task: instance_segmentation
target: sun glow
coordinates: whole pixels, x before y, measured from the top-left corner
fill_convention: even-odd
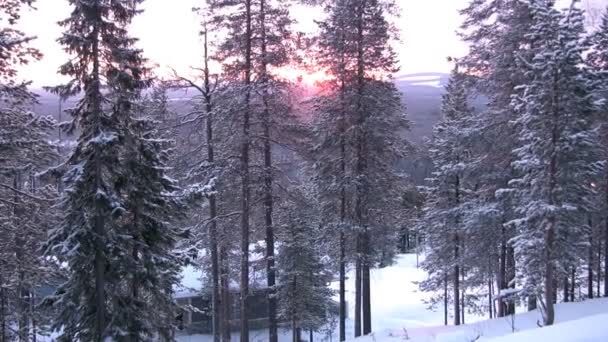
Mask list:
[[[286,66],[288,67],[281,68],[277,73],[281,76],[290,81],[311,88],[318,88],[322,86],[320,85],[331,78],[326,71],[319,69],[313,70],[291,66]]]

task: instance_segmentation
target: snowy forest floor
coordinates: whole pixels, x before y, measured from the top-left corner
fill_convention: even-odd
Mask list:
[[[372,271],[372,302],[374,335],[355,340],[360,342],[375,341],[398,341],[409,340],[415,342],[526,342],[530,341],[575,342],[604,342],[608,340],[608,299],[599,299],[576,303],[565,303],[557,305],[556,325],[548,328],[538,328],[537,322],[542,320],[539,312],[535,311],[523,313],[510,317],[489,320],[471,315],[466,318],[470,324],[457,327],[443,325],[442,307],[435,311],[428,309],[428,305],[423,302],[429,295],[418,290],[417,282],[424,280],[426,276],[424,271],[416,267],[417,259],[415,254],[399,255],[395,264],[389,267]],[[349,318],[354,310],[354,274],[349,274],[347,285],[347,299],[349,307]],[[203,342],[212,341],[211,336],[206,335],[180,336],[178,342]],[[315,341],[338,341],[337,329],[331,334],[315,334]],[[251,333],[251,342],[268,341],[266,331],[257,331]],[[280,342],[286,342],[292,340],[288,329],[280,331]],[[348,320],[347,336],[353,336],[352,321]],[[232,337],[233,341],[239,341],[239,335],[235,332]],[[302,339],[307,340],[307,332]]]

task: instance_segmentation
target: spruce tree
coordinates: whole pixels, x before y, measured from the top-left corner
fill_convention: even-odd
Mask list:
[[[284,212],[281,230],[281,245],[279,249],[278,259],[279,283],[277,295],[280,317],[291,323],[293,342],[300,342],[302,330],[307,331],[318,331],[328,323],[331,310],[333,291],[328,287],[333,277],[322,260],[321,239],[322,235],[318,233],[319,226],[312,214],[312,210],[299,207],[292,203],[281,208]]]
[[[488,211],[478,211],[477,219],[486,221],[489,232],[484,231],[483,236],[495,241],[498,251],[496,267],[498,292],[507,291],[514,286],[515,268],[514,248],[511,242],[516,232],[513,226],[504,224],[515,217],[508,184],[509,180],[518,176],[518,172],[512,167],[511,162],[515,158],[512,151],[517,144],[518,130],[509,123],[518,117],[510,105],[511,98],[515,93],[515,89],[526,80],[526,75],[519,62],[519,58],[529,56],[530,38],[527,34],[530,28],[532,18],[528,1],[514,0],[473,0],[461,13],[465,18],[462,26],[461,35],[464,41],[470,44],[469,53],[460,60],[462,71],[476,77],[471,79],[470,86],[474,92],[487,98],[487,106],[476,124],[477,146],[474,150],[474,155],[478,157],[474,173],[479,181],[476,197],[488,205]],[[515,306],[500,302],[497,313],[499,317],[514,313]]]
[[[171,323],[172,286],[177,280],[177,262],[172,251],[178,234],[168,223],[174,208],[171,198],[174,188],[171,181],[164,175],[163,158],[159,140],[154,139],[154,131],[147,120],[135,117],[140,94],[149,84],[142,52],[134,47],[136,39],[129,37],[128,26],[139,11],[137,7],[142,1],[117,1],[95,0],[90,2],[68,1],[72,7],[71,16],[59,23],[66,30],[59,41],[72,58],[60,68],[60,73],[72,78],[68,83],[53,89],[64,98],[81,95],[74,108],[67,111],[74,117],[69,130],[79,132],[77,146],[61,169],[65,185],[62,203],[64,213],[61,225],[52,231],[47,246],[47,254],[67,264],[70,276],[49,300],[58,307],[59,314],[54,327],[61,330],[60,340],[76,340],[102,341],[108,338],[135,341],[149,338],[158,333],[168,336]]]
[[[173,180],[166,175],[169,141],[161,139],[156,128],[157,122],[146,116],[132,119],[126,139],[129,143],[124,153],[124,163],[126,183],[122,189],[126,212],[121,218],[119,229],[122,234],[128,234],[120,249],[129,250],[131,254],[123,255],[123,251],[117,251],[122,258],[119,265],[113,266],[120,280],[115,286],[114,296],[118,297],[119,309],[114,309],[118,330],[128,332],[122,337],[133,341],[144,341],[156,336],[170,341],[174,328],[174,318],[177,314],[177,306],[173,298],[173,287],[179,283],[179,271],[182,263],[176,250],[177,245],[181,238],[186,237],[186,232],[176,227],[185,207],[182,200],[183,196]],[[206,189],[195,189],[196,192],[206,193]]]
[[[600,116],[607,106],[605,100],[608,93],[608,71],[606,67],[608,64],[608,10],[604,10],[600,25],[590,36],[588,40],[591,47],[585,61],[587,65],[588,70],[591,74],[592,79],[595,84],[595,98],[603,103],[601,107]],[[608,297],[608,223],[606,223],[603,234],[604,246],[604,286],[603,293],[604,297]],[[606,137],[608,132],[608,127],[604,120],[600,120],[600,130],[602,138],[602,144],[604,152],[604,160],[608,159],[606,155],[608,144]],[[598,184],[603,184],[608,191],[608,167],[605,166],[604,177],[603,181]],[[608,195],[604,194],[603,209],[608,208]]]
[[[422,231],[429,247],[427,259],[423,262],[423,266],[432,276],[422,284],[423,289],[435,291],[444,286],[443,279],[450,279],[454,293],[451,297],[454,305],[454,325],[461,325],[461,301],[461,275],[465,253],[464,242],[469,240],[469,234],[466,227],[472,190],[470,178],[471,146],[473,110],[469,105],[469,96],[466,84],[466,76],[455,69],[452,73],[442,103],[442,120],[435,126],[433,138],[429,149],[435,170],[426,189],[427,199],[423,212],[424,227]]]
[[[328,129],[336,129],[327,133],[330,140],[320,141],[320,160],[328,160],[330,154],[339,151],[339,162],[332,171],[330,166],[317,162],[320,171],[325,173],[323,183],[328,195],[332,192],[340,204],[335,204],[343,213],[336,221],[343,225],[350,221],[351,232],[355,235],[356,267],[355,335],[371,333],[370,269],[378,262],[383,250],[375,247],[386,246],[386,239],[380,244],[381,238],[393,239],[396,234],[389,228],[398,216],[398,199],[403,192],[400,185],[404,183],[396,169],[398,161],[404,156],[405,140],[403,136],[407,128],[399,93],[392,82],[391,75],[397,71],[395,54],[390,47],[392,25],[385,19],[394,4],[389,1],[351,1],[345,0],[332,2],[327,5],[327,19],[320,23],[319,47],[318,60],[330,76],[327,89],[332,93],[318,98],[318,105],[321,110],[336,115]],[[333,182],[343,176],[341,183]]]
[[[514,150],[516,157],[512,165],[520,171],[521,177],[511,180],[510,184],[514,191],[516,217],[511,223],[518,229],[514,242],[516,255],[521,261],[522,269],[519,275],[525,289],[544,295],[540,301],[545,326],[553,324],[555,315],[553,306],[556,280],[560,274],[565,275],[572,260],[581,255],[580,247],[585,244],[585,237],[589,228],[586,224],[590,215],[594,210],[592,198],[594,193],[592,183],[598,173],[599,147],[596,133],[593,129],[592,115],[594,110],[589,83],[581,67],[583,63],[582,54],[586,46],[582,42],[584,33],[583,14],[575,1],[565,13],[554,9],[552,1],[538,1],[530,4],[533,24],[527,36],[534,42],[531,59],[522,59],[528,82],[517,88],[518,93],[513,98],[513,108],[520,115],[515,123],[520,130],[519,146]]]
[[[352,242],[348,235],[352,224],[349,199],[352,182],[350,175],[351,165],[347,153],[346,143],[349,139],[350,133],[347,129],[350,125],[350,118],[347,114],[348,95],[346,89],[346,33],[347,29],[343,23],[345,16],[341,15],[345,2],[337,2],[325,9],[329,16],[327,20],[319,23],[320,28],[322,33],[319,38],[317,59],[319,64],[324,66],[330,70],[328,74],[332,76],[329,80],[325,81],[324,88],[330,90],[325,94],[319,94],[311,103],[315,115],[312,132],[314,139],[312,152],[315,157],[313,166],[315,174],[314,179],[318,195],[316,200],[320,206],[320,211],[323,218],[321,224],[329,231],[338,233],[330,235],[332,241],[335,241],[336,259],[338,264],[339,274],[339,341],[346,341],[346,277],[347,265],[350,261]]]

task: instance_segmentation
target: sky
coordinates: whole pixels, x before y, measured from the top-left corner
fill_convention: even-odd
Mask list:
[[[394,44],[400,58],[401,75],[422,72],[449,72],[451,66],[447,61],[447,56],[456,57],[466,54],[467,49],[466,44],[462,42],[455,33],[462,20],[458,11],[466,6],[469,0],[397,0],[401,8],[401,17],[394,20],[401,33],[401,41]],[[201,65],[202,47],[201,40],[198,34],[200,27],[199,23],[201,18],[192,12],[192,8],[201,5],[204,0],[147,0],[143,6],[145,12],[137,17],[132,25],[132,35],[140,39],[139,47],[143,49],[146,57],[158,66],[157,73],[161,76],[169,76],[171,68],[186,76],[191,73],[191,68]],[[56,41],[62,30],[56,23],[70,14],[70,8],[67,0],[39,0],[36,5],[37,10],[26,10],[23,14],[21,27],[26,33],[37,37],[33,45],[41,50],[45,55],[43,60],[23,68],[21,75],[24,79],[33,80],[35,86],[55,85],[63,81],[56,73],[58,67],[68,59]],[[313,20],[318,13],[313,9],[298,5],[292,16],[299,22],[297,28],[306,31],[311,31],[315,27]],[[606,0],[582,0],[593,3]]]

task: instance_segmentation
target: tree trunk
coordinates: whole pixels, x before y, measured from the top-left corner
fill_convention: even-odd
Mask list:
[[[28,335],[27,331],[28,327],[28,314],[29,304],[27,304],[27,293],[25,283],[25,270],[23,266],[24,248],[25,241],[23,239],[21,235],[21,230],[19,225],[21,221],[21,211],[19,206],[20,200],[16,191],[11,201],[15,202],[12,212],[12,217],[15,233],[13,242],[14,244],[14,252],[16,260],[17,286],[17,294],[16,299],[18,318],[17,336],[20,342],[26,342],[28,339]],[[18,170],[13,177],[13,188],[20,192],[21,189],[21,178],[20,173]]]
[[[219,342],[221,338],[220,277],[218,249],[217,214],[217,202],[215,194],[211,194],[208,199],[209,201],[209,231],[211,264],[212,280],[212,322],[213,338],[214,342]],[[210,165],[214,165],[213,116],[212,99],[208,61],[208,34],[205,26],[203,34],[204,42],[204,92],[206,119],[207,160]]]
[[[568,276],[565,276],[564,279],[564,283],[563,290],[564,290],[563,294],[564,298],[564,302],[569,302],[569,283]]]
[[[514,248],[510,245],[507,249],[507,277],[505,287],[514,290],[515,288],[515,282],[513,281],[515,278],[515,263]],[[512,299],[508,301],[507,309],[508,315],[515,315],[515,303]]]
[[[363,331],[363,335],[367,335],[372,332],[371,317],[371,290],[370,267],[369,257],[370,253],[369,240],[369,232],[366,231],[363,236],[364,252],[365,256],[363,261],[362,270],[362,291],[363,299],[362,297]]]
[[[608,215],[605,219],[604,236],[604,293],[604,297],[608,297]],[[606,174],[606,184],[605,195],[606,205],[608,205],[608,168],[606,168],[607,173]]]
[[[362,300],[363,330],[363,334],[367,335],[372,332],[371,319],[371,311],[370,256],[370,238],[367,225],[367,216],[364,197],[369,189],[358,182],[356,187],[357,193],[355,207],[355,213],[359,227],[364,230],[359,233],[360,239],[359,263],[362,284],[360,284]],[[366,5],[365,1],[360,1],[356,7],[357,23],[357,107],[356,145],[357,151],[356,176],[360,177],[365,177],[365,172],[367,165],[367,156],[365,151],[364,130],[363,126],[366,113],[364,113],[362,103],[364,97],[365,69],[364,51],[365,47],[364,34],[364,19],[363,17]]]
[[[602,277],[601,272],[601,265],[602,255],[601,250],[602,252],[602,245],[601,240],[598,236],[597,245],[598,250],[597,253],[597,260],[596,264],[597,270],[597,279],[596,283],[597,287],[597,296],[598,298],[602,296],[601,293],[601,281]]]
[[[571,272],[570,297],[570,301],[573,302],[574,302],[575,296],[576,276],[576,269],[577,268],[573,267]]]
[[[358,252],[356,263],[355,286],[355,309],[354,320],[355,318],[354,327],[354,333],[355,337],[361,336],[361,311],[362,307],[361,302],[362,297],[361,293],[362,281],[362,270],[360,256],[359,257],[360,252]],[[359,241],[359,237],[357,237],[357,247],[360,243]],[[359,248],[356,249],[359,250]]]
[[[268,305],[269,335],[269,342],[278,342],[277,321],[277,305],[275,291],[276,278],[275,273],[273,215],[273,170],[271,136],[270,129],[271,123],[270,114],[267,96],[268,92],[266,88],[268,85],[267,60],[266,31],[266,0],[260,0],[260,10],[259,14],[261,53],[261,69],[260,74],[262,85],[263,117],[262,116],[263,136],[264,172],[264,180],[263,197],[265,218],[266,238],[266,266],[268,293],[267,297]]]
[[[6,299],[4,285],[2,282],[2,278],[0,278],[0,342],[7,342],[7,338],[6,329],[7,325],[6,314]]]
[[[608,216],[606,219],[606,226],[604,230],[604,294],[603,292],[604,297],[608,297]],[[608,195],[608,191],[607,189],[607,193]]]
[[[555,288],[554,287],[554,253],[556,233],[556,220],[555,216],[551,214],[549,218],[549,224],[545,232],[545,246],[544,264],[545,268],[544,281],[544,300],[546,305],[544,319],[545,326],[554,324],[554,307],[553,300]],[[549,205],[556,205],[555,200],[553,197],[554,189],[558,186],[557,179],[557,155],[556,146],[558,142],[560,132],[557,124],[559,119],[559,100],[557,91],[553,91],[553,95],[552,110],[553,114],[551,144],[551,149],[549,169],[549,186],[548,191],[549,195],[548,202]],[[557,87],[557,83],[558,76],[555,72],[553,86]]]
[[[454,288],[453,292],[454,296],[454,325],[458,326],[461,324],[460,305],[460,268],[457,262],[454,268],[454,273],[453,277],[454,283]],[[454,252],[455,260],[457,261],[459,257],[459,239],[458,235],[455,235],[454,240]]]
[[[314,334],[313,330],[310,330],[309,333],[309,342],[314,342]]]
[[[20,279],[21,284],[19,288],[19,335],[19,342],[28,342],[29,318],[29,294],[24,285],[23,284],[24,279],[23,276],[23,272],[21,272]]]
[[[556,277],[554,275],[553,292],[553,304],[557,304],[558,289],[559,287],[558,281]]]
[[[246,89],[245,94],[245,107],[243,111],[243,133],[241,151],[242,202],[241,225],[241,254],[240,309],[240,322],[241,342],[249,342],[248,300],[249,292],[249,257],[250,229],[249,225],[250,203],[250,172],[249,168],[250,156],[250,93],[252,65],[251,63],[252,53],[252,23],[251,0],[245,0],[245,18],[246,22],[245,41],[245,60],[244,81]]]
[[[340,261],[339,316],[339,342],[346,341],[346,297],[345,293],[346,275],[346,241],[345,230],[346,218],[346,191],[345,184],[342,182],[340,197]],[[345,136],[346,132],[346,106],[344,97],[346,92],[345,77],[345,60],[344,51],[341,51],[340,78],[340,138],[340,169],[343,182],[346,177],[346,140]],[[339,31],[340,39],[344,44],[344,33],[342,29]]]
[[[299,312],[297,311],[296,306],[293,306],[289,308],[291,314],[292,322],[292,341],[295,342],[300,342],[300,331],[298,321],[298,316]],[[297,296],[297,279],[298,279],[297,275],[294,275],[290,285],[291,285],[291,296]]]
[[[506,314],[506,306],[502,296],[503,292],[506,288],[506,277],[507,279],[506,270],[507,249],[506,230],[503,224],[501,232],[502,232],[500,252],[500,261],[498,278],[497,279],[499,292],[498,305],[498,317],[504,317]]]
[[[527,303],[528,311],[532,311],[537,309],[537,297],[534,295],[529,295]]]
[[[444,325],[448,326],[448,276],[447,272],[444,276],[444,297],[443,295],[444,303]]]
[[[139,296],[139,281],[140,277],[134,272],[133,276],[131,280],[131,292],[132,302],[137,303]],[[134,323],[130,328],[130,342],[139,342],[139,333],[138,328]],[[137,246],[133,247],[132,254],[133,259],[136,263],[138,260],[138,250]],[[134,217],[135,227],[139,226],[138,225],[138,215],[136,210]],[[133,238],[135,241],[139,240],[138,236]],[[131,322],[133,323],[134,319],[131,317]]]
[[[587,297],[591,299],[594,297],[593,290],[593,271],[594,256],[593,245],[594,241],[593,240],[593,232],[591,232],[589,239],[589,244],[590,242],[588,253],[588,263],[587,267],[588,275],[587,293]],[[591,219],[589,219],[590,226],[591,228]]]
[[[105,242],[101,240],[105,235],[105,215],[103,211],[104,204],[98,201],[95,205],[94,230],[96,237],[94,242],[95,250],[94,258],[95,292],[95,329],[94,336],[96,342],[101,342],[105,339],[106,319],[106,301],[105,282],[106,262],[103,251],[105,248]],[[93,66],[92,75],[92,85],[91,94],[93,114],[96,120],[95,134],[101,133],[100,125],[102,112],[101,94],[100,65],[99,39],[100,27],[94,26],[91,38],[93,42],[92,51]],[[98,144],[95,144],[93,155],[95,168],[94,175],[95,187],[98,191],[102,189],[102,171],[101,150]],[[95,14],[101,22],[101,11]]]
[[[459,287],[460,285],[459,274],[459,266],[455,266],[454,269],[454,325],[456,325],[457,326],[461,324],[460,305],[460,301],[459,299],[460,295],[460,291]]]
[[[340,239],[340,273],[339,296],[339,337],[341,342],[346,340],[346,331],[345,327],[346,323],[346,304],[345,289],[346,277],[345,242],[345,235],[342,227],[341,226]],[[342,201],[343,205],[344,207],[344,201]]]
[[[35,303],[35,294],[33,290],[31,291],[30,310],[31,321],[32,331],[32,342],[37,342],[37,324],[36,319],[34,305],[35,307],[34,301]]]
[[[300,340],[298,334],[298,330],[296,317],[294,316],[292,319],[292,342],[300,342]]]
[[[227,263],[228,255],[225,247],[220,247],[219,254],[220,254],[219,259],[221,275],[220,279],[221,285],[221,318],[222,342],[231,342],[231,305],[230,286],[229,267]]]
[[[554,270],[553,263],[553,252],[555,237],[555,222],[551,222],[546,234],[545,241],[546,245],[545,268],[546,266],[545,275],[545,298],[546,310],[544,320],[544,326],[552,325],[554,321],[554,306],[553,301],[554,283],[553,274]]]
[[[488,281],[488,305],[489,315],[489,319],[492,319],[493,317],[493,300],[492,291],[493,291],[492,287],[492,283],[493,281],[491,276]]]
[[[461,324],[465,324],[465,288],[461,286]],[[464,270],[461,271],[462,278],[462,282],[464,285],[465,276],[464,274]]]

